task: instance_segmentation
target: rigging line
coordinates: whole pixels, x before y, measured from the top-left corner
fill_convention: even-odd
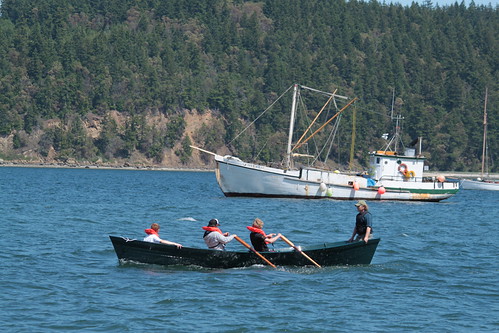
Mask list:
[[[301,85],[301,87],[308,90],[313,91],[317,93],[322,94],[326,96],[331,96],[331,93],[326,92],[322,91],[316,89]],[[338,95],[333,94],[333,96],[339,98],[347,100],[348,98],[349,97]]]
[[[375,111],[372,107],[368,108],[365,107],[365,105],[360,105],[356,107],[358,111],[363,113],[364,114],[371,114],[380,115],[386,118],[390,118],[391,119],[390,115],[387,115],[386,112]]]
[[[340,109],[339,108],[337,104],[336,99],[333,99],[333,102],[336,110]],[[336,93],[337,88],[335,91]]]
[[[257,160],[259,156],[263,150],[267,145],[268,143],[268,139],[263,146],[257,154],[254,159],[255,160]]]
[[[312,123],[311,125],[310,120],[307,116],[307,108],[305,104],[302,96],[300,96],[301,109],[299,109],[301,113],[302,117],[301,116],[302,122],[304,122],[306,126],[307,124],[308,123],[310,127],[314,124]],[[313,140],[313,147],[315,152],[317,152],[319,149],[316,141],[314,137]],[[306,148],[307,146],[307,154],[310,154],[310,147],[307,143]]]
[[[311,122],[310,124],[310,120],[307,116],[307,106],[305,105],[303,97],[300,94],[300,99],[299,101],[301,105],[301,108],[297,109],[301,112],[301,118],[300,116],[301,121],[307,125],[312,126]],[[317,145],[317,144],[314,139],[315,152],[316,151],[318,150]],[[307,154],[309,154],[309,147],[307,144]]]
[[[383,151],[391,151],[391,148],[390,148],[392,144],[395,139],[395,135],[394,137],[393,135],[389,142],[385,145]]]
[[[364,107],[360,106],[357,108],[359,111],[363,111],[363,113],[368,114],[384,116],[382,117],[386,118],[392,118],[390,116],[383,112],[374,111],[374,110]]]
[[[334,124],[332,129],[328,137],[325,141],[320,150],[316,148],[316,152],[318,152],[315,157],[313,161],[314,164],[317,160],[318,160],[328,144],[328,143],[331,139],[330,149],[329,147],[328,152],[324,159],[323,163],[326,163],[329,154],[332,146],[332,143],[336,134],[336,132],[338,128],[340,119],[341,119],[341,115],[340,115],[337,120]],[[330,107],[328,110],[326,120],[329,116],[329,113]],[[332,136],[334,138],[331,140]],[[315,144],[315,140],[314,138],[314,142]]]
[[[327,161],[330,153],[332,149],[333,142],[339,127],[339,123],[341,119],[341,115],[340,115],[335,123],[331,132],[330,133],[329,137],[325,142],[323,149],[326,147],[328,141],[331,139],[330,143],[329,148],[323,162],[325,165]],[[335,111],[338,112],[339,108],[336,99],[333,100]],[[330,109],[329,108],[326,119],[329,117],[329,113]],[[331,138],[332,135],[332,140]],[[317,157],[318,158],[319,154]]]
[[[322,108],[310,124],[306,130],[299,139],[295,145],[296,146],[300,144],[302,140],[309,131],[318,118],[324,110],[334,97],[335,93],[336,93],[337,89],[336,89],[329,98],[326,102]]]
[[[338,130],[339,124],[339,118],[335,125],[337,127],[335,131],[334,126],[330,134],[328,139],[326,139],[325,143],[319,151],[315,136],[313,138],[312,136],[307,139],[308,141],[311,137],[315,147],[315,152],[318,152],[310,165],[312,165],[317,162],[327,145],[328,140],[333,136],[330,146],[328,150],[328,154],[330,153],[334,139]],[[305,86],[301,85],[302,89],[306,89],[320,94],[325,96],[336,97],[344,99],[348,99],[346,96],[336,95],[337,88],[333,93],[330,93],[322,91]],[[331,109],[331,102],[330,104],[331,97],[325,104],[323,110],[328,104],[328,111],[325,119],[329,119],[329,112]],[[338,113],[339,109],[336,98],[332,98],[333,104],[334,104],[334,108]],[[308,128],[306,132],[305,132],[297,143],[294,143],[296,147],[303,138],[303,136],[308,132]],[[309,146],[307,143],[307,154],[310,154],[309,150]],[[326,155],[324,163],[328,160]],[[314,124],[312,123],[309,128]],[[304,107],[303,110],[307,110]],[[306,117],[305,115],[305,119],[309,119]],[[304,104],[302,101],[302,105]],[[319,114],[316,118],[321,114]],[[316,121],[314,118],[314,122]]]
[[[329,147],[327,152],[322,163],[326,163],[328,159],[328,157],[332,148],[332,145],[334,141],[335,135],[336,137],[337,127],[339,122],[341,118],[341,116],[340,116],[333,126],[333,128],[321,150],[320,150],[315,158],[314,163],[317,161],[326,148],[329,142]]]
[[[293,86],[292,84],[286,91],[285,91],[269,106],[254,120],[245,128],[233,139],[228,143],[229,145],[231,144],[251,126],[261,117],[271,108],[272,108],[274,104],[282,98]]]
[[[338,118],[338,120],[336,121],[332,131],[331,132],[327,141],[329,141],[329,147],[323,163],[326,164],[326,163],[331,152],[334,141],[336,137],[336,135],[338,131],[339,125],[342,116],[341,114]]]
[[[293,151],[298,148],[305,143],[311,138],[313,137],[320,131],[328,124],[333,120],[342,112],[348,107],[355,102],[358,98],[354,98],[348,103],[331,118],[326,122],[318,129],[312,134],[304,141],[299,145],[295,146],[292,150]]]
[[[342,117],[342,115],[340,115],[335,123],[331,132],[323,147],[323,151],[324,150],[326,146],[328,141],[330,141],[329,147],[326,155],[325,156],[323,163],[326,164],[329,156],[331,152],[334,141],[334,140],[339,129],[339,124]],[[335,108],[338,112],[338,108],[335,100]],[[328,118],[329,116],[329,111],[328,113]]]

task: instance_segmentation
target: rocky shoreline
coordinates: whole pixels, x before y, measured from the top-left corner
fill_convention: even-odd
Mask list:
[[[88,164],[77,162],[56,162],[48,163],[24,161],[5,161],[0,159],[0,167],[20,167],[43,168],[70,168],[93,169],[115,169],[138,170],[176,171],[210,172],[214,172],[216,169],[207,167],[193,168],[185,167],[170,167],[154,165],[132,164],[127,162],[119,164],[120,163],[102,163]],[[425,176],[429,177],[442,175],[448,178],[455,178],[459,179],[466,178],[477,178],[482,176],[479,172],[466,172],[444,171],[439,171],[435,172],[425,172]],[[486,177],[489,179],[499,179],[499,174],[490,174]]]
[[[92,169],[115,169],[138,170],[146,170],[169,171],[185,171],[208,172],[214,172],[214,168],[185,168],[169,167],[139,164],[135,165],[127,162],[121,164],[115,163],[111,164],[103,163],[91,164],[93,163],[88,164],[76,162],[56,162],[48,163],[24,161],[5,161],[0,159],[0,167],[17,167],[40,168],[69,168]]]

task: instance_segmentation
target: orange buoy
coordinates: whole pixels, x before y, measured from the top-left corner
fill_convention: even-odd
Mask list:
[[[441,175],[440,174],[437,178],[438,182],[445,182],[445,176]]]
[[[378,194],[382,195],[382,194],[386,193],[386,189],[382,186],[378,188]]]
[[[355,191],[359,190],[360,187],[358,183],[357,182],[353,182],[353,186],[354,190],[357,190]]]

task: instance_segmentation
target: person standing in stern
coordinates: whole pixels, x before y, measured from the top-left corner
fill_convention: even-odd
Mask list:
[[[357,207],[358,213],[356,216],[356,221],[351,238],[347,242],[353,242],[354,240],[358,241],[363,240],[367,245],[368,240],[372,238],[373,231],[372,226],[372,214],[368,210],[368,205],[364,200],[360,200],[354,205]]]

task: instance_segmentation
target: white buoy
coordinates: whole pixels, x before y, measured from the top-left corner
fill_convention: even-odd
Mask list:
[[[320,187],[319,187],[321,192],[325,192],[327,190],[327,186],[323,183],[320,183]]]

